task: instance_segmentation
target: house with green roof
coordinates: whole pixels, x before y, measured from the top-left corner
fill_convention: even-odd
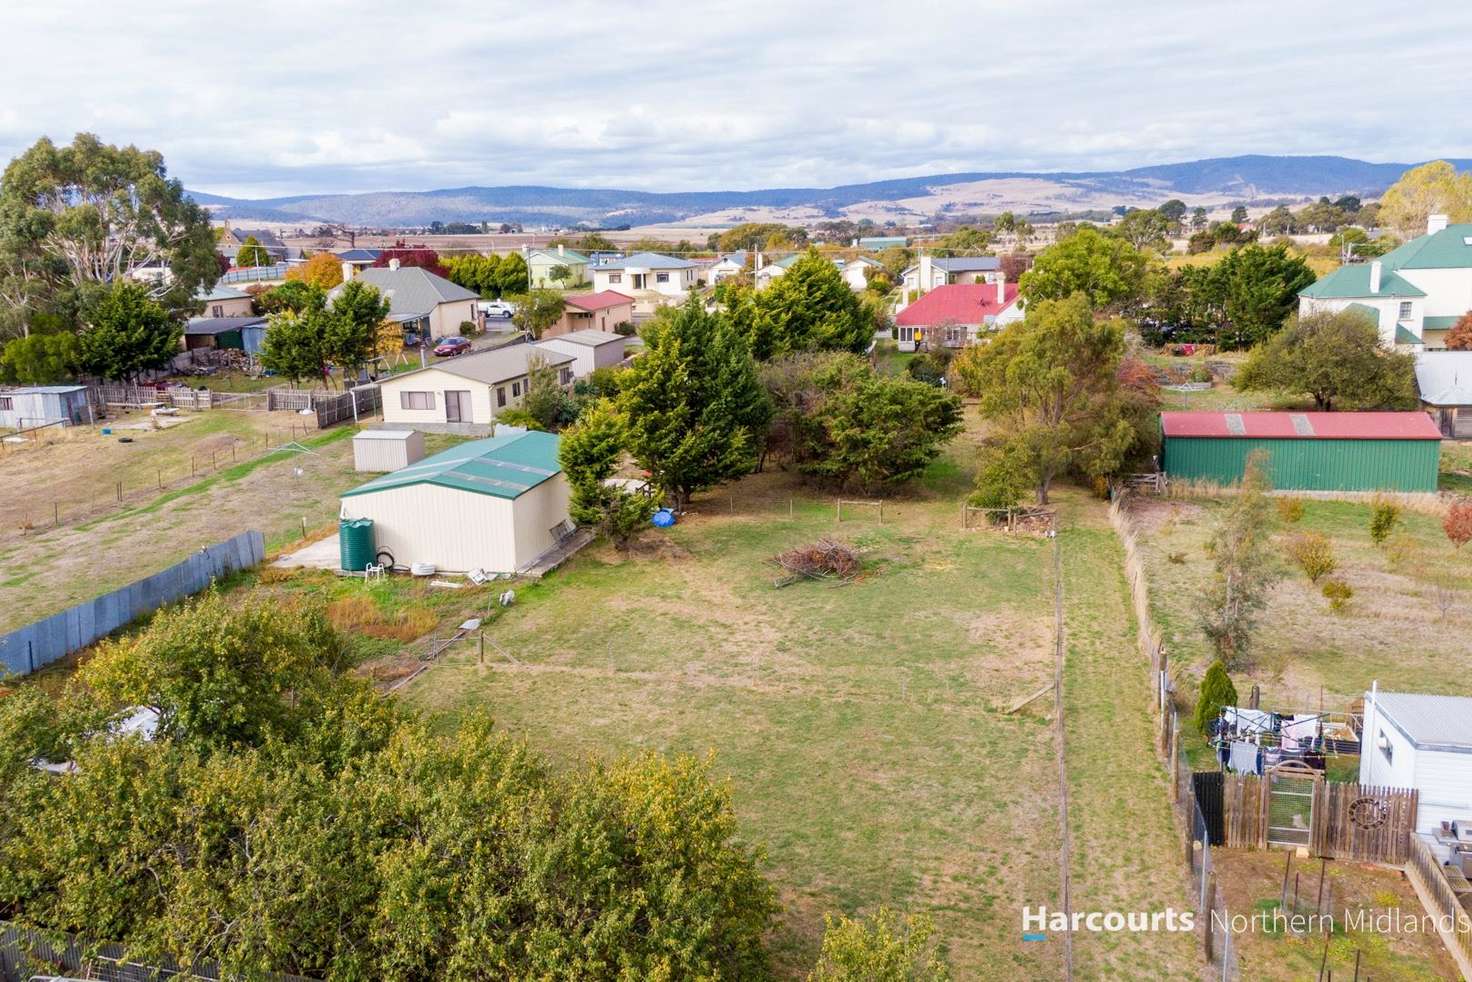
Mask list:
[[[387,552],[398,567],[428,562],[443,571],[515,572],[524,569],[561,543],[574,529],[569,514],[570,490],[559,461],[560,437],[536,431],[513,430],[491,438],[466,442],[377,478],[341,494],[340,514],[344,520],[371,519],[376,554]]]
[[[1445,333],[1472,308],[1472,224],[1449,224],[1446,215],[1430,215],[1427,233],[1370,262],[1344,265],[1299,293],[1300,313],[1355,309],[1375,319],[1385,345],[1415,350],[1444,348]]]
[[[554,247],[529,251],[526,257],[530,285],[535,288],[558,288],[579,286],[589,282],[588,271],[591,259],[560,244]],[[560,268],[566,268],[568,275],[565,279],[556,279],[552,274]]]

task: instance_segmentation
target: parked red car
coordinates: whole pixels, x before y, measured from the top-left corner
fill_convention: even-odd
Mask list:
[[[454,356],[468,352],[471,348],[471,343],[463,337],[445,337],[433,348],[433,354],[442,357]]]

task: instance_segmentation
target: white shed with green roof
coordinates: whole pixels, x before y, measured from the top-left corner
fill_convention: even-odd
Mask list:
[[[549,433],[518,431],[491,438],[466,442],[343,493],[341,504],[342,519],[373,519],[376,550],[389,552],[398,567],[427,562],[442,570],[459,571],[515,572],[528,566],[559,543],[573,528],[569,514],[570,489],[559,463],[559,438]]]

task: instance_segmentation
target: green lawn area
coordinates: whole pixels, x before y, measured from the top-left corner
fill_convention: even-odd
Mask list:
[[[1331,538],[1339,567],[1337,572],[1355,591],[1346,612],[1333,614],[1320,591],[1283,557],[1286,574],[1273,591],[1255,642],[1256,650],[1250,665],[1232,674],[1239,692],[1244,693],[1255,683],[1262,686],[1264,707],[1316,708],[1322,686],[1327,706],[1338,707],[1367,690],[1373,681],[1390,690],[1472,695],[1472,649],[1467,642],[1472,594],[1472,551],[1456,552],[1446,539],[1436,515],[1406,511],[1386,547],[1377,547],[1369,537],[1370,502],[1304,500],[1303,518],[1297,523],[1279,521],[1279,536],[1299,531],[1317,531]],[[1198,624],[1197,600],[1210,582],[1212,566],[1205,546],[1223,501],[1203,499],[1139,501],[1135,513],[1154,613],[1180,677],[1177,687],[1192,694],[1211,652]]]
[[[874,356],[876,368],[880,373],[888,375],[897,375],[904,374],[910,361],[916,356],[913,352],[900,352],[895,341],[880,341],[876,347]]]
[[[518,589],[518,601],[489,631],[499,654],[480,666],[472,648],[447,655],[403,691],[411,702],[450,721],[470,707],[488,707],[501,724],[560,761],[645,749],[716,755],[718,772],[729,777],[744,830],[762,847],[785,909],[773,942],[781,974],[799,977],[813,963],[825,912],[871,911],[881,904],[932,912],[958,978],[1056,978],[1061,972],[1061,943],[1021,943],[1020,907],[1058,903],[1058,777],[1051,701],[1045,697],[1014,716],[1003,710],[1053,677],[1051,547],[1046,540],[959,529],[959,502],[971,478],[960,448],[935,465],[915,493],[886,504],[882,526],[872,516],[835,524],[832,500],[803,493],[782,473],[759,474],[697,502],[697,512],[626,557],[600,544],[543,582]],[[1078,595],[1070,607],[1070,751],[1080,758],[1070,777],[1076,843],[1075,903],[1150,909],[1184,901],[1162,770],[1148,750],[1147,674],[1132,643],[1119,552],[1099,504],[1079,498],[1070,506],[1085,527],[1065,533],[1066,576]],[[1159,934],[1079,939],[1080,977],[1179,977],[1195,968],[1190,940]],[[770,555],[830,535],[868,549],[869,571],[849,586],[807,582],[775,590]]]

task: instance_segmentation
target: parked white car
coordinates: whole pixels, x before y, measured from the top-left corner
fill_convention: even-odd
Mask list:
[[[515,313],[517,308],[514,304],[503,301],[479,301],[479,308],[487,319],[510,319]]]

